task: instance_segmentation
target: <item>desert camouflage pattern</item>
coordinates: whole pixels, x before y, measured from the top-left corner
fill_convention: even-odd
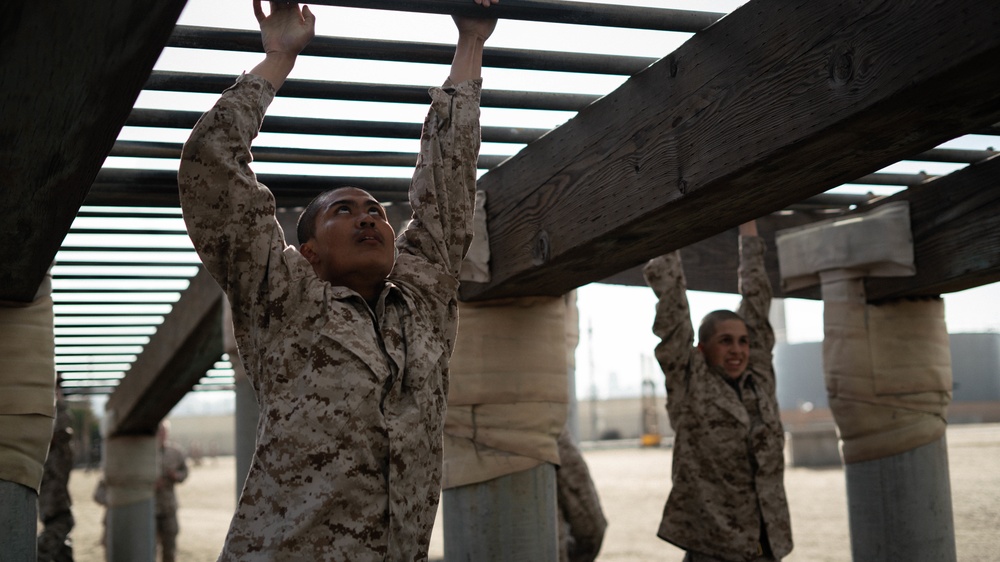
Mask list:
[[[559,520],[559,562],[593,562],[599,554],[607,526],[607,522],[600,504],[599,496],[585,460],[568,429],[565,425],[558,439],[558,446],[560,461],[556,474],[557,484],[557,505]]]
[[[178,506],[175,485],[184,481],[188,475],[188,469],[185,454],[178,448],[170,444],[164,444],[159,450],[158,460],[160,467],[159,475],[155,487],[155,514],[157,538],[160,544],[161,562],[172,562],[176,559],[177,547],[177,538],[180,529],[177,514]]]
[[[295,247],[289,247],[275,218],[275,199],[250,171],[250,146],[275,91],[260,77],[244,75],[197,124],[183,152],[179,178],[185,221],[198,253],[230,299],[237,344],[260,407],[256,451],[220,560],[425,560],[439,496],[449,360],[456,336],[458,273],[470,242],[478,148],[480,80],[430,90],[432,104],[424,124],[419,157],[409,193],[415,219],[396,241],[399,257],[374,310],[354,291],[321,281]]]
[[[157,516],[171,513],[175,513],[178,507],[175,488],[176,484],[181,483],[187,478],[189,471],[185,454],[178,448],[170,444],[165,444],[159,451],[160,476],[156,484],[155,496],[156,512]]]
[[[725,381],[724,372],[707,367],[703,355],[693,346],[694,336],[686,293],[686,283],[678,251],[649,261],[644,270],[647,282],[658,297],[653,332],[662,339],[654,351],[666,379],[668,416],[675,433],[672,470],[672,486],[657,535],[684,549],[723,560],[742,561],[758,559],[767,552],[767,545],[760,545],[761,525],[765,525],[771,552],[778,560],[792,550],[790,522],[783,482],[783,429],[780,421],[772,359],[774,336],[768,317],[772,293],[764,267],[765,242],[759,237],[740,237],[739,286],[743,298],[738,311],[747,324],[750,337],[749,369],[738,380],[739,393]]]
[[[68,483],[74,465],[74,456],[71,444],[73,434],[72,419],[65,401],[59,391],[56,397],[56,417],[48,453],[44,465],[44,470],[38,494],[38,515],[43,527],[37,538],[37,562],[73,562],[72,540],[70,534],[75,522],[72,512],[72,502],[68,487]]]

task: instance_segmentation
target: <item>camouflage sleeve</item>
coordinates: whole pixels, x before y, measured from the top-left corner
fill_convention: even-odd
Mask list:
[[[686,294],[686,282],[679,252],[675,252],[655,258],[647,263],[643,271],[647,284],[652,288],[658,299],[653,326],[653,331],[661,340],[655,349],[655,355],[665,376],[666,388],[668,394],[667,407],[670,418],[673,421],[685,396],[687,381],[692,369],[694,331],[691,323],[689,306]]]
[[[409,199],[413,212],[413,220],[396,242],[401,256],[414,256],[436,265],[448,276],[457,279],[463,258],[471,242],[478,154],[480,145],[479,104],[482,80],[477,78],[452,87],[430,89],[432,103],[423,126],[420,151],[409,192]]]
[[[768,318],[772,296],[772,289],[764,265],[764,255],[766,244],[762,238],[740,236],[739,289],[742,297],[738,312],[747,324],[750,335],[750,364],[762,374],[767,374],[774,378],[771,367],[772,359],[772,351],[775,341],[774,333]]]
[[[270,83],[260,77],[244,74],[237,80],[236,84],[225,91],[214,107],[204,114],[195,126],[183,149],[178,174],[178,183],[182,210],[189,234],[203,263],[229,297],[234,314],[251,315],[251,299],[257,294],[267,274],[266,268],[271,252],[284,250],[284,239],[274,215],[275,205],[273,196],[267,188],[258,182],[250,166],[252,159],[250,145],[258,132],[266,110],[276,93]]]

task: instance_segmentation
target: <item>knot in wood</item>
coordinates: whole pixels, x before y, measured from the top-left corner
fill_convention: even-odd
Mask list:
[[[835,50],[830,61],[830,78],[835,84],[842,85],[848,83],[853,77],[855,65],[853,49],[846,47],[842,47]]]
[[[540,230],[536,235],[532,247],[532,259],[533,265],[541,265],[547,262],[550,258],[550,244],[548,232],[544,230]]]

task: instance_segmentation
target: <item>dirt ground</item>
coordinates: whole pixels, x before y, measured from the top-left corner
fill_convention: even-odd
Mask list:
[[[586,449],[584,453],[598,488],[609,524],[599,562],[649,561],[680,562],[684,553],[654,536],[669,486],[670,450],[629,448]],[[947,434],[958,560],[965,562],[994,562],[1000,558],[1000,425],[952,425]],[[795,549],[786,562],[842,562],[851,560],[844,476],[842,468],[812,469],[791,467],[786,473],[786,485],[791,511]],[[205,460],[192,468],[188,481],[178,487],[180,510],[179,560],[183,562],[214,562],[221,547],[235,502],[234,463],[232,456]],[[75,557],[78,562],[97,562],[105,559],[99,541],[103,509],[90,498],[99,477],[98,473],[79,470],[73,473],[70,484],[77,527],[73,530]],[[431,546],[431,558],[441,558],[444,549],[440,524],[435,530]]]

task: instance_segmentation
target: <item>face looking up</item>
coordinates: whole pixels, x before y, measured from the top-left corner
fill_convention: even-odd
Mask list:
[[[707,340],[699,342],[698,347],[703,354],[708,365],[712,367],[721,367],[730,378],[736,379],[746,370],[749,360],[749,337],[746,325],[742,320],[734,319],[716,321],[714,332]]]
[[[394,231],[388,222],[384,208],[367,192],[358,188],[349,187],[332,190],[323,198],[315,218],[315,233],[309,240],[300,244],[301,252],[312,265],[318,276],[334,285],[345,286],[354,290],[370,301],[377,296],[395,262]]]

